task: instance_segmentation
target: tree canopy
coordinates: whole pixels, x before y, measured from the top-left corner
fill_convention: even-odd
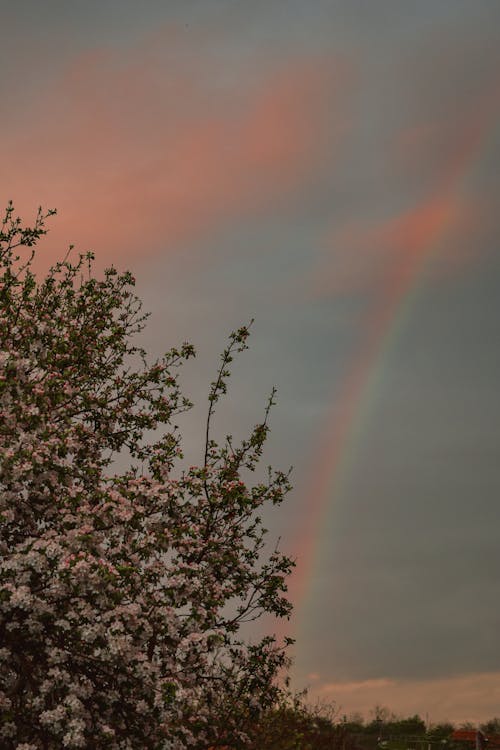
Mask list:
[[[241,624],[265,613],[287,618],[291,609],[284,593],[292,562],[277,549],[267,552],[260,511],[266,503],[280,504],[289,489],[289,474],[270,469],[264,481],[247,482],[261,458],[274,391],[261,420],[242,444],[216,443],[210,435],[217,401],[225,394],[233,355],[247,348],[248,326],[232,332],[210,391],[207,422],[201,430],[201,465],[182,468],[182,439],[172,420],[191,405],[179,386],[179,367],[195,353],[187,343],[152,361],[135,341],[146,322],[131,273],[108,268],[100,279],[94,274],[92,253],[80,254],[73,263],[70,254],[39,279],[32,268],[37,245],[46,232],[45,221],[53,212],[39,212],[33,226],[25,227],[9,204],[0,231],[0,745],[7,750],[50,750],[57,748],[202,748],[225,745],[245,747],[254,720],[280,697],[279,672],[287,664],[286,643],[277,643],[272,635],[250,643],[241,636]],[[128,470],[117,473],[114,459],[125,452],[131,458]]]

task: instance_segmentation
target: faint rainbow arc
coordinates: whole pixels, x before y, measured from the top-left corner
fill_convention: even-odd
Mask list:
[[[363,425],[368,417],[386,357],[410,311],[417,294],[423,271],[429,260],[439,249],[460,209],[461,193],[467,179],[484,152],[497,123],[500,90],[495,86],[494,95],[490,97],[465,129],[458,146],[438,187],[420,209],[407,215],[408,229],[413,229],[413,236],[406,239],[406,246],[398,261],[386,274],[377,305],[366,322],[365,334],[360,347],[332,401],[320,439],[306,494],[309,499],[307,523],[302,523],[293,549],[298,565],[289,585],[290,597],[298,611],[300,623],[314,566],[320,551],[317,547],[318,532],[330,512],[332,495],[337,494],[341,483],[348,478]]]

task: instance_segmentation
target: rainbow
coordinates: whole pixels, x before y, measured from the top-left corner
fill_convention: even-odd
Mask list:
[[[296,608],[294,635],[301,626],[308,608],[310,592],[309,585],[321,555],[321,530],[326,523],[336,499],[349,478],[355,463],[357,448],[373,409],[386,360],[410,314],[424,278],[424,270],[432,257],[436,256],[464,209],[464,188],[474,168],[486,150],[487,145],[498,124],[500,86],[495,86],[494,96],[490,93],[463,128],[461,136],[436,189],[414,209],[392,221],[386,237],[396,251],[383,277],[377,301],[366,317],[363,338],[340,386],[336,390],[320,436],[314,462],[309,473],[310,479],[302,493],[307,499],[307,519],[302,519],[293,550],[298,564],[289,586],[290,597]]]

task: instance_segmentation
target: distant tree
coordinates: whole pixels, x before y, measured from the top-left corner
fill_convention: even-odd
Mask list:
[[[372,719],[365,726],[365,731],[369,734],[375,734],[378,736],[385,731],[385,727],[389,721],[390,721],[396,717],[387,707],[377,704],[370,712]]]
[[[390,735],[424,735],[426,732],[426,727],[425,723],[421,717],[416,715],[404,718],[393,719],[385,724],[385,731]]]
[[[353,734],[359,734],[363,732],[365,728],[365,722],[362,714],[358,712],[354,712],[347,716],[346,716],[343,723],[345,728],[348,733]]]
[[[500,735],[500,717],[495,717],[480,725],[480,729],[486,734],[493,734]]]
[[[430,728],[428,733],[432,738],[439,739],[447,739],[451,735],[455,728],[453,724],[448,722],[443,722],[445,723],[433,724]]]
[[[263,556],[265,532],[258,513],[265,503],[280,503],[289,489],[288,475],[269,470],[267,480],[249,486],[243,479],[257,467],[268,431],[269,403],[263,420],[239,446],[229,438],[221,447],[211,438],[211,427],[215,406],[226,390],[233,354],[246,348],[248,327],[233,332],[210,390],[208,418],[201,445],[204,455],[201,465],[179,470],[180,436],[172,420],[191,405],[178,388],[178,367],[195,353],[188,343],[151,362],[131,339],[145,327],[139,299],[132,293],[133,275],[108,268],[100,280],[93,275],[91,254],[56,263],[41,281],[32,268],[36,242],[47,232],[41,210],[33,227],[24,227],[9,205],[0,229],[0,745],[3,750],[54,750],[62,748],[131,749],[245,747],[252,724],[282,695],[277,679],[288,657],[272,636],[250,644],[240,636],[240,625],[265,613],[288,617],[291,608],[283,593],[292,562],[277,550]],[[115,456],[129,454],[131,467],[121,474],[112,469]],[[150,440],[151,430],[168,428]]]
[[[394,716],[393,712],[391,712],[389,708],[380,704],[376,704],[370,712],[373,722],[386,723],[391,720]]]
[[[350,738],[343,722],[337,721],[337,711],[334,705],[326,703],[307,704],[302,694],[291,699],[287,698],[263,714],[260,720],[256,723],[252,737],[252,750],[353,750],[353,742]]]

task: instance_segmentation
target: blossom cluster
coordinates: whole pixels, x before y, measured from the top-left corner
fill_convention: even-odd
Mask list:
[[[289,488],[287,474],[270,471],[267,479],[250,487],[241,479],[257,466],[268,430],[266,417],[238,447],[229,439],[220,447],[210,437],[210,424],[218,398],[225,393],[233,353],[246,347],[247,327],[233,333],[210,392],[203,465],[181,469],[181,439],[171,420],[191,405],[178,387],[179,366],[195,352],[187,343],[149,364],[144,350],[132,343],[145,322],[130,274],[107,269],[100,280],[92,276],[92,255],[80,255],[76,262],[58,262],[40,282],[32,270],[35,245],[46,231],[41,211],[33,228],[24,228],[9,205],[0,232],[0,746],[6,750],[51,750],[57,748],[166,749],[205,748],[211,745],[245,746],[253,719],[279,696],[278,674],[287,662],[285,648],[271,637],[249,644],[241,635],[241,625],[266,613],[283,617],[290,613],[285,581],[292,562],[277,551],[264,557],[264,531],[258,512],[265,503],[280,503]],[[115,458],[130,455],[130,469],[116,474]]]

